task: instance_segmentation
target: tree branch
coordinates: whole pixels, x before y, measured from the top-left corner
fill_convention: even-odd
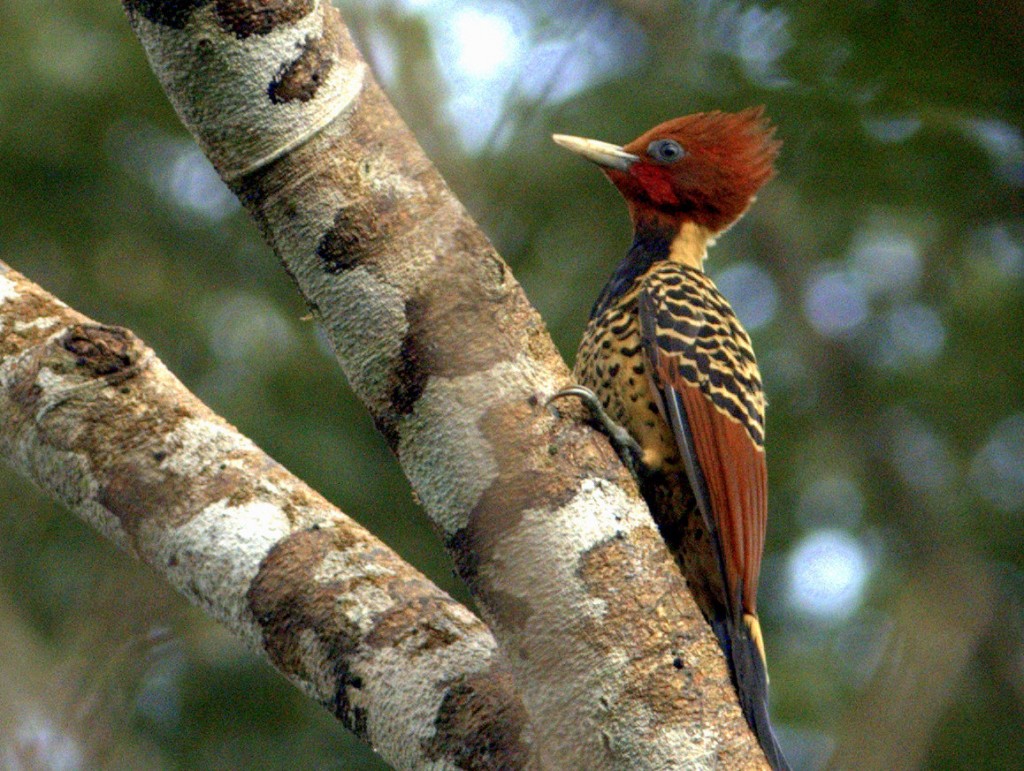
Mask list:
[[[130,400],[173,377],[127,332],[77,318],[61,333],[50,330],[67,309],[35,308],[5,333],[3,347],[31,337],[34,347],[4,360],[5,407],[19,417],[3,427],[5,453],[113,539],[159,566],[189,596],[208,603],[232,627],[362,735],[387,748],[395,765],[454,764],[641,769],[713,764],[728,768],[764,766],[740,713],[717,644],[693,603],[632,482],[604,441],[575,421],[558,421],[541,405],[569,374],[507,267],[446,187],[374,82],[332,6],[312,0],[125,1],[129,19],[180,116],[248,209],[329,335],[341,365],[396,453],[482,610],[531,721],[532,733],[492,658],[493,644],[477,621],[427,584],[417,591],[398,578],[399,560],[378,553],[366,534],[346,538],[311,493],[282,482],[279,469],[187,395],[183,407],[152,413]],[[478,702],[443,677],[430,703],[419,701],[439,665],[448,675],[475,674],[489,718],[504,717],[498,751],[470,729]],[[398,651],[413,687],[393,693],[374,674]],[[2,301],[18,306],[24,291],[8,273]],[[202,447],[224,454],[218,463],[192,464]],[[116,409],[112,393],[123,394],[133,409]],[[232,476],[264,478],[252,489]],[[443,724],[436,715],[447,707],[457,717]]]
[[[365,530],[280,466],[193,396],[139,339],[123,328],[100,325],[79,314],[0,262],[0,453],[13,468],[55,496],[104,535],[160,572],[184,595],[219,620],[398,768],[459,767],[467,752],[497,768],[528,767],[526,716],[506,674],[497,670],[494,639],[482,623]]]
[[[713,761],[730,768],[764,763],[738,709],[717,644],[689,595],[633,483],[604,441],[574,422],[555,420],[543,406],[547,396],[570,379],[564,364],[506,265],[449,190],[381,92],[332,6],[312,0],[267,3],[248,0],[160,3],[125,0],[129,19],[178,114],[258,224],[333,342],[341,366],[395,452],[499,642],[530,716],[541,763],[554,768],[664,768]]]

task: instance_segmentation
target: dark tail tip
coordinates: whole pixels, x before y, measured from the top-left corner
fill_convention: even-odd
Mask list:
[[[712,623],[728,662],[731,676],[739,697],[741,707],[748,724],[755,734],[773,771],[790,771],[790,767],[783,754],[772,726],[768,711],[768,682],[764,659],[750,629],[744,621],[721,620]]]

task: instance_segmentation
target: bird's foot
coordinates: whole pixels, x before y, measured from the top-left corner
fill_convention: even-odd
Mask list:
[[[590,411],[592,418],[608,437],[611,444],[623,463],[636,478],[640,479],[640,473],[643,468],[641,447],[625,428],[610,417],[594,392],[584,386],[573,386],[557,392],[547,400],[546,407],[557,399],[576,396]]]

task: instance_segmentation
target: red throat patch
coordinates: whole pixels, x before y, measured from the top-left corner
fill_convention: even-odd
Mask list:
[[[662,206],[673,206],[679,204],[679,199],[674,188],[672,175],[668,168],[639,162],[632,171],[632,175],[653,203]]]

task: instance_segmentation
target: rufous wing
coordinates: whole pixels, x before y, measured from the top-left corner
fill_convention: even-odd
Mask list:
[[[706,277],[695,283],[687,280],[690,268],[676,272],[664,271],[646,286],[639,298],[639,313],[643,343],[652,382],[660,396],[665,415],[676,439],[689,481],[711,536],[730,596],[725,600],[730,614],[756,614],[756,596],[767,522],[767,487],[763,432],[764,401],[759,378],[747,338],[725,301]]]

